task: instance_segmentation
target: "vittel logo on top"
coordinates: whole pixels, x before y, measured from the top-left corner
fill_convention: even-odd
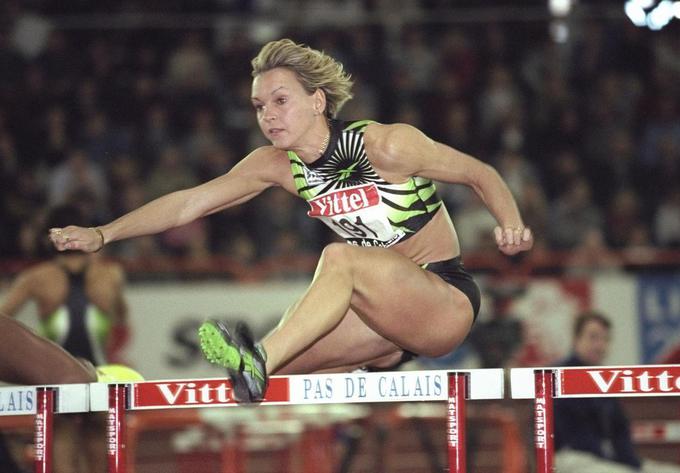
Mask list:
[[[228,379],[214,378],[216,379],[192,380],[168,382],[152,382],[134,383],[132,390],[132,408],[148,408],[193,407],[207,405],[229,406],[238,404],[233,400],[231,384]],[[266,402],[284,402],[288,400],[288,383],[286,379],[280,380],[271,379],[266,395]]]
[[[561,376],[561,395],[613,394],[626,395],[666,394],[680,393],[680,368],[672,366],[640,366],[636,367],[607,368],[597,369],[564,369]]]
[[[348,188],[325,194],[308,201],[311,208],[307,214],[312,217],[331,217],[337,215],[346,214],[379,204],[380,198],[375,184],[362,185],[364,186]]]
[[[166,402],[170,405],[215,404],[227,403],[233,400],[229,394],[230,389],[225,382],[214,385],[206,383],[200,384],[189,382],[187,383],[166,383],[157,385],[159,390]]]
[[[648,371],[636,372],[629,369],[623,370],[593,371],[589,372],[599,389],[603,392],[621,392],[625,393],[644,392],[680,392],[680,378],[672,375],[665,371],[657,374],[653,374]]]

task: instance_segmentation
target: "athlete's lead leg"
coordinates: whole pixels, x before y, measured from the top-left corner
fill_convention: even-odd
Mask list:
[[[331,244],[324,250],[312,284],[279,326],[262,341],[268,355],[267,370],[272,374],[336,327],[351,307],[371,330],[403,349],[431,356],[443,355],[454,348],[466,337],[472,322],[472,307],[467,297],[435,275],[422,269],[407,258],[389,250],[373,248],[358,248],[343,244]],[[351,350],[356,342],[347,338],[345,350]]]

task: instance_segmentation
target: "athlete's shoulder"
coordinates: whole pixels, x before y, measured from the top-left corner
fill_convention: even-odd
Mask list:
[[[280,180],[282,171],[289,166],[289,161],[286,152],[269,145],[256,148],[247,155],[238,163],[233,167],[229,174],[236,177],[254,178],[260,180],[270,182],[277,182]]]
[[[276,159],[286,155],[286,152],[271,145],[265,145],[257,148],[253,150],[247,155],[245,159]]]
[[[54,276],[55,273],[59,273],[63,272],[60,267],[56,262],[52,261],[45,261],[36,264],[26,269],[20,273],[20,277],[24,278],[28,280],[37,280]]]
[[[287,153],[284,150],[278,149],[271,145],[267,145],[256,148],[243,158],[240,164],[253,166],[266,171],[267,166],[278,166],[284,163],[288,163]]]
[[[388,123],[390,124],[376,122],[372,122],[366,126],[365,132],[366,138],[379,139],[390,139],[407,138],[414,135],[422,135],[422,133],[419,129],[412,125],[404,123]]]
[[[63,272],[56,263],[49,261],[45,261],[36,264],[23,270],[17,275],[15,283],[20,286],[30,288],[31,291],[45,287],[50,287],[50,284],[63,275]]]
[[[364,134],[364,141],[367,153],[371,156],[371,161],[376,165],[387,168],[392,168],[395,160],[401,161],[406,153],[424,138],[423,133],[414,126],[402,123],[385,124],[379,123],[375,123],[366,127]]]
[[[366,127],[373,124],[377,124],[376,120],[366,119],[361,119],[359,120],[348,120],[344,121],[340,120],[333,120],[334,123],[335,121],[343,132],[356,131],[361,132],[365,131]]]

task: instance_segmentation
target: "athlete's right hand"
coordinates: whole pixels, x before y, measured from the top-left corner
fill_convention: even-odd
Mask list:
[[[89,228],[74,226],[68,226],[64,228],[51,228],[48,236],[58,251],[71,250],[77,250],[90,253],[99,251],[104,246],[103,235],[94,228]]]

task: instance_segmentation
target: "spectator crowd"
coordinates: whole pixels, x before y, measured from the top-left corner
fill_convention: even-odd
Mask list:
[[[273,22],[268,28],[238,21],[222,27],[142,28],[87,28],[52,25],[53,12],[38,10],[38,17],[17,4],[7,8],[0,32],[0,250],[3,259],[40,257],[37,239],[45,213],[51,207],[69,202],[78,204],[94,221],[105,222],[160,195],[211,179],[229,170],[247,151],[263,143],[250,102],[250,60],[264,41],[263,29],[273,37],[288,37],[326,51],[342,61],[355,80],[355,98],[341,111],[341,118],[411,123],[435,138],[494,165],[508,182],[542,248],[568,250],[592,246],[610,249],[680,248],[680,56],[680,36],[677,23],[657,32],[637,28],[625,19],[572,21],[568,40],[556,43],[550,36],[547,22],[443,22],[403,21],[397,29],[387,22],[360,20],[302,28]],[[160,235],[118,243],[107,249],[121,259],[158,254],[204,257],[223,254],[249,263],[276,255],[316,252],[333,237],[320,224],[306,217],[304,202],[279,190],[271,190],[250,203]],[[464,251],[492,248],[493,221],[472,193],[457,186],[439,186],[459,231]]]

